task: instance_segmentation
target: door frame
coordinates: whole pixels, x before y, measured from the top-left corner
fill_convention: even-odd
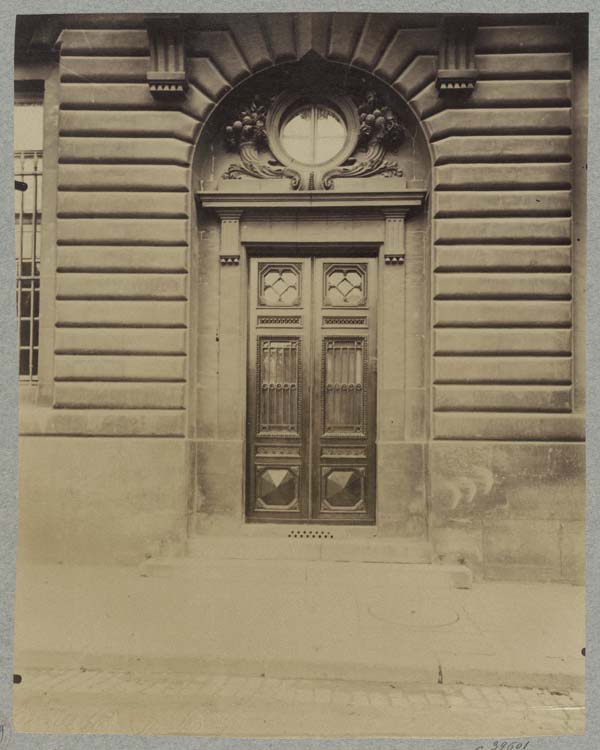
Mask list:
[[[219,300],[228,300],[228,304],[219,303],[218,346],[226,355],[219,372],[219,392],[235,398],[235,404],[220,397],[216,405],[219,447],[199,449],[206,458],[212,449],[228,453],[233,470],[226,478],[226,486],[216,495],[208,512],[211,526],[217,523],[224,529],[258,528],[246,520],[246,456],[248,288],[248,255],[301,253],[316,247],[333,256],[338,245],[340,255],[376,253],[378,270],[377,373],[377,483],[376,498],[377,520],[375,527],[346,527],[392,531],[399,523],[398,519],[413,502],[414,494],[423,495],[422,481],[411,468],[414,453],[422,454],[422,437],[417,444],[411,434],[415,411],[405,402],[415,371],[428,366],[421,340],[413,363],[404,355],[412,351],[413,341],[426,335],[428,320],[419,323],[421,332],[416,335],[413,318],[407,316],[403,300],[417,299],[415,294],[428,296],[428,282],[421,269],[428,250],[428,217],[419,210],[428,195],[425,189],[374,190],[365,192],[361,181],[362,192],[346,191],[283,191],[279,188],[262,192],[234,191],[203,191],[196,194],[199,210],[214,212],[218,234],[217,256]],[[406,216],[415,209],[421,217],[409,243],[412,273],[420,276],[407,279],[404,263],[407,241]],[[407,468],[410,478],[399,489],[397,478]],[[197,518],[197,528],[203,528],[205,513]]]

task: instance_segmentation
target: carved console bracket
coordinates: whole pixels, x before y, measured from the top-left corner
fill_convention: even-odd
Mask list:
[[[475,65],[474,42],[476,27],[474,22],[469,18],[450,17],[445,19],[439,53],[436,85],[440,93],[454,93],[469,94],[474,90],[478,76],[478,72]]]
[[[243,211],[235,208],[217,210],[221,223],[220,232],[220,240],[219,261],[222,266],[239,266],[240,262],[240,221]]]
[[[381,209],[385,217],[385,229],[383,255],[385,264],[391,266],[399,266],[403,264],[405,259],[405,219],[410,209],[406,206]]]
[[[150,65],[147,75],[147,81],[151,92],[155,99],[166,100],[178,99],[185,96],[188,86],[186,70],[184,35],[184,30],[178,15],[156,15],[145,18],[148,33],[150,54]]]

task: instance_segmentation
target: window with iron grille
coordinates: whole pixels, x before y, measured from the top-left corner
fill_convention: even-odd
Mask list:
[[[15,172],[15,193],[16,267],[16,292],[20,379],[32,383],[37,382],[38,370],[39,335],[40,258],[41,238],[43,153],[42,148],[43,120],[43,107],[41,102],[22,104],[16,101],[15,112],[14,162]]]

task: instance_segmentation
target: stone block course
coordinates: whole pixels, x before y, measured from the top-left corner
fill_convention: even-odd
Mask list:
[[[82,354],[76,355],[57,355],[55,359],[55,380],[124,381],[146,380],[169,381],[181,381],[185,380],[187,364],[186,356],[162,356],[154,355],[148,356],[130,355],[87,355]]]
[[[114,326],[119,327],[176,328],[186,326],[186,308],[185,303],[177,301],[141,301],[135,300],[106,302],[108,301],[89,300],[81,301],[69,300],[56,302],[56,314],[57,326],[62,327],[72,326],[77,327],[87,326],[102,327]]]
[[[433,391],[433,407],[435,411],[490,411],[495,412],[510,411],[521,412],[525,411],[554,412],[569,412],[571,408],[571,386],[531,386],[509,385],[495,386],[479,385],[475,388],[469,384],[454,384],[443,386],[434,386]]]
[[[432,141],[436,142],[448,136],[463,135],[565,135],[571,133],[571,112],[569,107],[558,107],[554,108],[542,107],[530,108],[516,107],[507,109],[497,108],[476,110],[466,109],[446,109],[427,118],[423,124]]]
[[[193,57],[188,60],[188,75],[190,80],[200,91],[205,92],[208,97],[214,102],[218,101],[221,97],[225,95],[230,88],[229,84],[223,76],[210,58]]]
[[[183,355],[187,353],[186,330],[150,328],[145,329],[101,328],[79,327],[75,328],[57,328],[55,338],[55,354],[118,354]]]
[[[102,408],[125,409],[184,409],[185,395],[184,387],[180,384],[168,383],[154,383],[147,382],[139,383],[105,382],[56,382],[54,392],[54,407],[59,408]]]
[[[182,112],[169,110],[143,111],[103,111],[100,117],[97,112],[81,110],[61,110],[59,122],[61,136],[120,137],[177,137],[189,143],[194,143],[200,126],[195,118]]]
[[[190,143],[174,138],[141,137],[137,138],[128,137],[111,137],[107,135],[98,137],[64,137],[59,140],[59,159],[61,163],[85,163],[90,164],[103,163],[152,164],[156,163],[188,166],[191,161],[192,148]],[[135,198],[131,196],[130,200]]]
[[[571,352],[571,334],[570,330],[525,328],[480,330],[465,328],[453,330],[449,328],[434,330],[434,353],[441,355],[472,354],[509,355],[557,355],[568,356]]]
[[[435,358],[434,383],[512,383],[567,384],[571,383],[572,360],[567,356],[562,357],[540,356],[536,357],[458,356],[444,356]]]
[[[435,144],[436,165],[471,162],[493,163],[498,162],[567,162],[571,160],[572,146],[571,135],[542,136],[530,135],[481,136],[476,135],[445,137]]]
[[[531,80],[550,78],[570,78],[572,73],[572,56],[570,52],[509,52],[503,51],[496,54],[492,53],[475,54],[475,62],[480,78],[491,78],[508,79],[521,78]]]
[[[437,71],[437,58],[433,55],[426,55],[420,54],[407,65],[393,83],[394,88],[407,99],[413,98],[418,92],[422,88],[430,83],[435,78]]]
[[[230,30],[209,29],[211,30],[198,30],[193,36],[188,49],[191,57],[205,57],[218,60],[220,71],[230,84],[236,83],[248,76],[250,72]]]
[[[60,51],[63,56],[79,55],[110,56],[148,56],[148,36],[145,28],[133,29],[81,29],[67,28],[60,34]]]
[[[139,83],[146,82],[146,74],[149,69],[149,57],[143,56],[122,55],[118,56],[90,56],[83,54],[81,56],[69,55],[61,58],[60,65],[60,82],[134,82]]]
[[[566,414],[544,414],[514,413],[509,415],[496,413],[448,413],[435,413],[433,420],[433,433],[436,439],[450,439],[534,441],[540,440],[545,441],[582,441],[584,436],[584,421],[578,415]]]
[[[183,219],[159,218],[144,219],[140,218],[78,218],[74,219],[60,218],[57,223],[57,239],[59,244],[76,244],[107,245],[132,244],[137,242],[142,245],[186,245],[188,240],[187,220]]]
[[[463,272],[438,274],[435,279],[434,294],[434,299],[457,299],[476,298],[486,299],[552,299],[569,300],[571,296],[571,274],[552,273],[513,273],[509,274],[501,273],[488,274]]]
[[[505,54],[511,52],[542,52],[552,53],[568,50],[571,42],[567,28],[557,25],[542,25],[528,24],[516,25],[499,23],[479,27],[476,34],[475,43],[478,53],[486,53],[501,52]]]
[[[434,270],[443,272],[453,270],[498,272],[496,271],[568,271],[571,266],[571,246],[493,245],[477,245],[462,246],[457,245],[447,246],[439,245],[434,248]],[[442,201],[460,193],[441,193],[437,195]]]
[[[108,192],[86,191],[81,192],[67,191],[58,194],[58,217],[63,218],[95,218],[100,217],[107,218],[182,219],[189,219],[189,197],[187,193],[161,192],[144,192],[134,193],[126,191],[112,191]]]
[[[394,81],[395,86],[415,61],[414,59],[424,55],[434,54],[438,51],[440,39],[440,30],[434,27],[426,28],[407,28],[396,31],[392,40],[378,64],[375,70],[376,74],[389,81]]]
[[[83,272],[98,271],[124,271],[140,273],[149,272],[166,272],[179,273],[186,272],[188,268],[188,246],[139,246],[65,245],[57,247],[57,271]]]
[[[187,170],[181,166],[155,165],[72,164],[59,165],[58,190],[84,190],[101,191],[106,190],[155,192],[159,191],[188,192],[188,177]]]
[[[564,301],[513,300],[499,301],[477,300],[453,300],[451,301],[437,301],[434,311],[434,325],[438,327],[510,328],[515,327],[523,328],[536,327],[561,328],[570,326],[571,318],[571,303]]]
[[[475,192],[467,191],[439,191],[434,194],[434,211],[436,218],[465,217],[494,217],[505,216],[509,218],[524,216],[529,218],[541,216],[552,217],[570,216],[572,195],[569,190],[538,190],[530,191],[508,190],[503,191],[489,190],[480,190]],[[505,245],[498,251],[504,256],[512,251],[512,255],[527,254],[527,243],[523,242],[517,247]],[[542,258],[558,250],[552,246],[534,247],[529,250],[538,250]],[[471,250],[476,259],[480,254],[495,249],[479,244]],[[470,143],[475,139],[471,137],[464,139],[450,138],[440,142],[439,147],[452,141],[464,140]],[[449,148],[447,153],[454,153],[454,148]],[[548,138],[540,139],[545,142]],[[485,136],[482,140],[488,140]]]
[[[571,168],[569,164],[505,164],[488,164],[484,170],[480,165],[471,164],[441,165],[434,172],[435,190],[506,190],[535,189],[554,190],[569,189],[571,185]],[[493,114],[486,114],[487,118],[492,118]],[[523,244],[527,244],[526,237]],[[528,226],[525,222],[524,229]]]
[[[186,300],[187,296],[186,285],[187,279],[184,274],[143,274],[115,273],[111,274],[91,273],[69,273],[57,275],[57,299],[102,299],[106,300],[127,299],[150,299]]]

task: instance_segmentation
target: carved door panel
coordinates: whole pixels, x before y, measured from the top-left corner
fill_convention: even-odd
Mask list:
[[[315,258],[314,331],[316,365],[314,371],[312,450],[312,518],[319,521],[368,522],[374,520],[375,476],[376,340],[376,259],[327,259]]]
[[[376,263],[374,258],[343,259],[280,257],[250,259],[250,274],[247,469],[247,515],[251,520],[333,523],[373,523],[375,515],[375,473],[376,323],[375,319]]]

